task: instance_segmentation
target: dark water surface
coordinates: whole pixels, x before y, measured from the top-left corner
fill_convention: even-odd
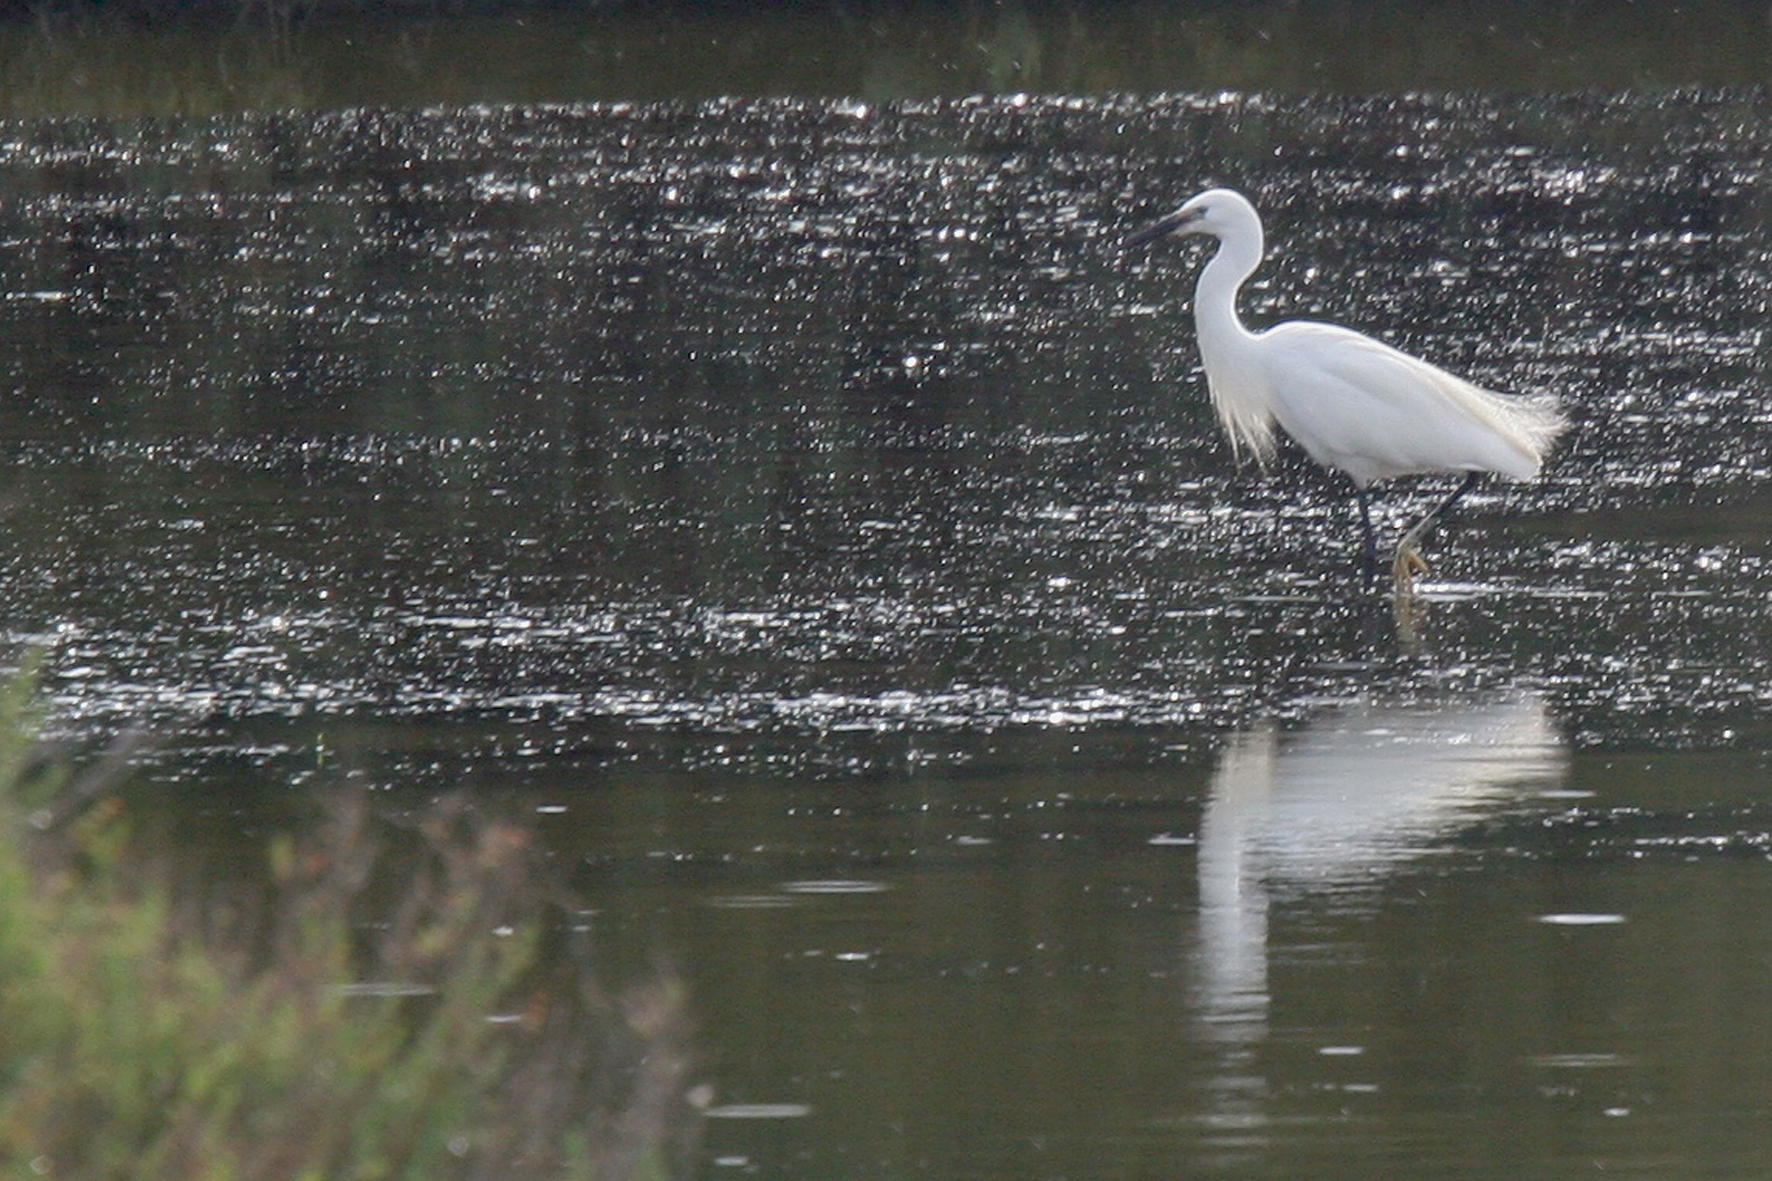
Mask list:
[[[1685,0],[1675,6],[1627,0],[1470,0],[1457,4],[1396,0],[857,0],[840,4],[774,0],[480,0],[470,3],[384,4],[361,0],[206,1],[136,0],[123,5],[40,0],[33,19],[0,20],[0,116],[191,116],[243,111],[717,99],[726,96],[854,97],[871,102],[930,100],[977,94],[1215,93],[1384,94],[1480,90],[1513,93],[1763,86],[1772,81],[1772,23],[1757,0]]]
[[[1772,1165],[1772,802],[1772,437],[1766,400],[1768,106],[1756,92],[1646,98],[984,100],[905,105],[782,101],[6,125],[0,193],[0,460],[7,474],[0,569],[7,637],[45,645],[55,732],[86,743],[143,721],[170,735],[147,769],[173,813],[258,826],[292,790],[354,777],[401,798],[468,785],[491,807],[531,811],[592,898],[612,958],[671,957],[695,988],[716,1108],[706,1174],[811,1177],[1757,1177]],[[1268,475],[1234,466],[1205,405],[1185,305],[1201,254],[1183,244],[1125,253],[1118,240],[1206,183],[1236,183],[1265,209],[1274,257],[1244,301],[1251,317],[1332,316],[1506,389],[1560,391],[1577,425],[1539,483],[1488,487],[1433,544],[1423,594],[1405,609],[1358,586],[1346,494],[1295,456]],[[1444,487],[1425,480],[1383,498],[1384,528],[1395,531]]]

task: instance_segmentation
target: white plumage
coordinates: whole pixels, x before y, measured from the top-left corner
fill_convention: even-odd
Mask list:
[[[1351,477],[1361,511],[1369,566],[1376,554],[1364,489],[1377,480],[1418,473],[1467,473],[1459,489],[1404,536],[1393,567],[1400,582],[1426,566],[1415,549],[1418,541],[1483,472],[1521,480],[1533,479],[1566,423],[1553,398],[1508,396],[1492,392],[1353,330],[1326,323],[1293,320],[1256,333],[1244,328],[1236,309],[1237,292],[1263,258],[1263,232],[1258,213],[1239,192],[1214,188],[1192,198],[1175,213],[1132,237],[1134,245],[1174,232],[1213,235],[1220,246],[1197,280],[1194,308],[1198,339],[1212,402],[1234,450],[1264,463],[1274,453],[1276,424],[1317,462]]]

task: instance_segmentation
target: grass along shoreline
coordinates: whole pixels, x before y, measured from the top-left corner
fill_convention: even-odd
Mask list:
[[[666,974],[617,990],[603,982],[569,900],[551,881],[522,827],[478,817],[462,800],[450,800],[395,822],[376,815],[365,792],[339,792],[303,835],[279,837],[249,873],[192,864],[173,843],[143,828],[118,784],[75,792],[60,771],[32,764],[28,690],[15,685],[0,703],[0,1163],[10,1176],[235,1181],[308,1177],[654,1181],[689,1172],[699,1125],[683,988]]]

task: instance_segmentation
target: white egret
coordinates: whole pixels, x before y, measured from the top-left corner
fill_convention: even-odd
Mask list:
[[[1216,237],[1219,246],[1197,279],[1194,308],[1198,342],[1213,405],[1236,454],[1249,453],[1264,465],[1274,452],[1276,423],[1318,463],[1351,477],[1361,516],[1366,569],[1375,569],[1377,548],[1366,490],[1373,482],[1413,473],[1465,473],[1460,486],[1402,537],[1392,570],[1403,587],[1427,567],[1417,544],[1486,471],[1523,481],[1537,476],[1545,456],[1567,424],[1552,396],[1511,396],[1491,392],[1358,332],[1328,323],[1293,320],[1254,333],[1245,328],[1235,308],[1239,289],[1263,259],[1263,229],[1258,213],[1243,195],[1220,187],[1196,195],[1174,213],[1130,237],[1132,247],[1175,232]]]

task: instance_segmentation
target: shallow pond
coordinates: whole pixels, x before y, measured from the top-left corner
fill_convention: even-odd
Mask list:
[[[172,814],[223,820],[255,839],[289,793],[349,776],[402,799],[467,785],[491,806],[531,812],[587,893],[613,960],[667,956],[693,984],[714,1108],[707,1176],[1760,1176],[1772,1161],[1772,808],[1763,789],[1772,734],[1772,450],[1766,395],[1768,109],[1757,92],[1651,98],[981,100],[890,105],[788,101],[8,124],[0,183],[0,458],[8,473],[0,573],[8,638],[45,647],[53,732],[82,744],[143,722],[167,736],[145,769]],[[1272,260],[1244,298],[1251,319],[1320,315],[1368,329],[1503,389],[1561,392],[1577,426],[1539,483],[1486,486],[1429,548],[1434,570],[1410,604],[1360,587],[1347,493],[1294,456],[1267,474],[1233,464],[1205,405],[1185,304],[1201,254],[1183,243],[1126,253],[1121,237],[1208,183],[1237,183],[1267,212]],[[1381,499],[1390,532],[1445,489],[1427,480]]]

